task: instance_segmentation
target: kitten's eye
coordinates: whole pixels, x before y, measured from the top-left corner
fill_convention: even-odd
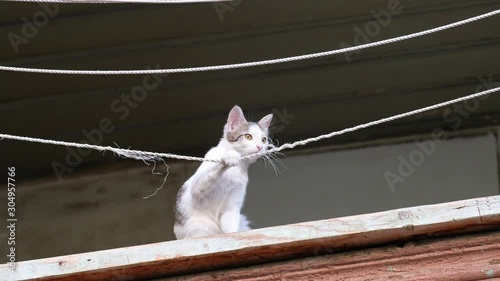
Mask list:
[[[267,142],[267,138],[265,137],[263,137],[262,140],[263,143],[266,143]]]
[[[253,138],[251,134],[245,134],[245,138],[248,140],[252,140],[252,138]]]

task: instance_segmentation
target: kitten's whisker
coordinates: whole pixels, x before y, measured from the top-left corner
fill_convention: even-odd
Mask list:
[[[282,163],[282,158],[281,160],[280,156],[287,157],[283,155],[274,155],[275,158],[281,163]]]
[[[278,167],[276,165],[270,155],[267,155],[266,157],[269,161],[269,162],[273,168],[276,176],[278,176],[278,174],[282,174],[279,171]]]
[[[272,165],[272,163],[268,155],[262,155],[264,156],[263,158],[265,162],[265,163],[269,162],[269,165],[274,168]],[[267,165],[266,164],[266,169],[268,169]]]
[[[270,157],[278,163],[284,168],[286,168],[286,167],[283,163],[281,159],[276,155],[271,155]]]
[[[283,153],[279,152],[275,152],[267,154],[269,159],[275,160],[272,162],[276,162],[284,168],[286,168],[286,167],[283,163],[279,157],[279,156],[283,156],[286,157]],[[279,173],[281,174],[281,172],[277,166],[275,165]]]
[[[275,164],[277,173],[277,175],[281,175],[282,173],[279,166],[277,165],[279,164]],[[275,159],[274,163],[278,162],[276,160]],[[282,165],[281,162],[280,165]]]
[[[286,155],[284,153],[277,151],[272,153],[270,153],[276,156],[277,155],[281,157],[286,157]]]
[[[262,160],[264,163],[266,171],[268,168],[266,160],[265,162],[266,158],[264,154],[264,157],[261,157],[260,160]]]
[[[269,166],[272,167],[273,167],[272,164],[271,160],[269,159],[268,155],[264,155],[264,156],[267,161],[268,163],[269,161]]]
[[[267,153],[263,154],[263,156],[269,163],[273,168],[273,171],[274,169],[276,175],[281,174],[281,172],[275,162],[278,162],[282,167],[286,168],[286,167],[279,158],[279,156],[285,156],[283,153],[279,152],[274,152],[272,153]],[[270,149],[275,148],[275,147],[272,140],[270,140],[270,141],[267,145],[267,149]]]

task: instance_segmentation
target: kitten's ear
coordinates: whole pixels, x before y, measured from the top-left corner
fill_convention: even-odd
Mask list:
[[[231,110],[228,116],[228,118],[227,122],[229,130],[233,131],[234,130],[240,125],[247,122],[247,120],[245,118],[241,108],[239,106],[235,105]]]
[[[265,116],[258,122],[258,123],[260,127],[264,129],[268,129],[271,124],[272,118],[273,118],[273,114],[269,114]]]

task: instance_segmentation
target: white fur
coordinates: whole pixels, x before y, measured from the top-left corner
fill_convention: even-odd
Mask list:
[[[174,224],[174,233],[178,239],[192,238],[223,233],[229,233],[250,230],[249,223],[245,216],[240,213],[244,202],[248,180],[248,168],[257,158],[246,159],[241,162],[241,157],[255,153],[266,148],[266,143],[262,143],[262,138],[267,136],[272,115],[265,116],[258,124],[246,122],[240,108],[235,106],[229,115],[228,122],[224,128],[224,135],[217,146],[209,150],[205,157],[212,159],[221,159],[223,163],[203,162],[194,175],[185,182],[178,196],[177,211],[182,219]],[[226,137],[228,132],[233,132],[244,124],[249,124],[248,128],[237,141],[231,142]],[[252,134],[252,140],[247,140],[243,134]]]

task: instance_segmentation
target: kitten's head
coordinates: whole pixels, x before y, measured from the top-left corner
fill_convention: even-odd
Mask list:
[[[234,106],[228,116],[227,124],[224,127],[224,134],[223,138],[228,141],[231,145],[240,155],[244,156],[264,151],[267,147],[269,142],[268,137],[268,131],[273,117],[272,113],[264,117],[257,123],[247,121],[244,116],[242,110],[239,106]]]

